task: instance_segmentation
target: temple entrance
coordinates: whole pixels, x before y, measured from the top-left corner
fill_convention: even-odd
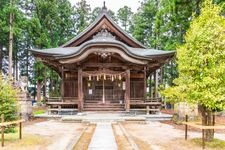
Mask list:
[[[83,83],[84,103],[84,110],[98,110],[98,108],[102,108],[100,109],[106,111],[120,110],[124,110],[125,102],[125,97],[126,85],[125,78],[120,74],[115,75],[102,73],[96,73],[99,75],[93,74],[87,74],[89,75],[83,78]]]
[[[86,83],[87,88],[84,88],[84,100],[94,101],[98,101],[100,103],[108,103],[106,102],[115,103],[124,103],[124,98],[125,90],[123,87],[125,83],[125,81],[118,81],[104,80],[96,81],[98,80],[90,81],[89,81],[85,79],[84,82],[85,85]]]

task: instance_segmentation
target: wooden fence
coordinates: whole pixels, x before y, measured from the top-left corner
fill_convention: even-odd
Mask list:
[[[225,129],[225,125],[219,125],[209,126],[205,126],[190,122],[188,122],[188,115],[186,115],[185,118],[185,122],[182,123],[185,125],[185,140],[187,140],[188,130],[188,126],[189,126],[203,130],[202,131],[202,149],[205,149],[205,130],[214,129],[212,130],[219,129]],[[215,115],[213,119],[215,120]]]
[[[1,121],[0,125],[1,129],[1,144],[3,148],[4,146],[4,139],[5,141],[4,136],[5,127],[16,124],[19,124],[19,139],[22,139],[22,122],[26,121],[24,119],[16,120],[18,121],[5,122],[4,119],[5,121],[4,114],[2,114],[1,117]],[[21,114],[20,117],[21,119]]]

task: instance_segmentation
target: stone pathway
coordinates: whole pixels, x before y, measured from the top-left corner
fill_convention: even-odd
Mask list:
[[[91,140],[91,142],[88,149],[91,150],[117,150],[117,146],[113,132],[111,125],[111,123],[103,122],[105,123],[97,123],[97,128],[96,126],[95,132]]]

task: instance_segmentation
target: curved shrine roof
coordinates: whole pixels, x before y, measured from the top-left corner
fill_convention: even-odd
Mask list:
[[[123,49],[128,55],[139,58],[140,59],[146,59],[154,57],[163,56],[169,56],[174,55],[175,52],[173,51],[167,51],[151,49],[139,48],[135,48],[128,46],[125,44],[117,40],[115,40],[104,38],[106,39],[97,39],[99,40],[93,39],[88,41],[79,46],[75,47],[63,47],[46,49],[38,50],[33,50],[31,51],[35,54],[40,54],[50,56],[52,56],[59,59],[64,58],[68,58],[76,56],[80,54],[84,51],[89,47],[95,46],[99,46],[108,47],[106,46],[117,47]]]
[[[35,49],[31,50],[34,55],[40,55],[44,57],[50,56],[57,60],[70,58],[80,55],[87,50],[92,47],[102,47],[110,50],[110,47],[115,47],[120,49],[125,52],[128,56],[133,57],[138,59],[149,60],[153,58],[162,57],[173,57],[176,51],[166,51],[153,49],[149,49],[144,46],[139,42],[124,31],[118,26],[108,14],[106,9],[103,9],[101,15],[89,26],[82,32],[77,36],[58,48],[52,48],[39,50]]]

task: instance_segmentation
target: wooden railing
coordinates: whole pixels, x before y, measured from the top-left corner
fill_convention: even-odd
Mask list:
[[[145,98],[147,99],[141,98],[131,98],[130,101],[130,105],[134,107],[132,108],[131,109],[131,110],[138,111],[146,111],[146,114],[149,114],[149,112],[159,112],[161,108],[162,104],[162,100],[161,97],[156,97],[158,98]]]
[[[52,112],[55,112],[60,115],[61,114],[64,112],[70,112],[71,114],[71,115],[78,110],[76,107],[77,104],[78,106],[78,98],[76,97],[50,97],[47,102],[48,106],[48,114],[52,114]]]
[[[150,102],[155,103],[161,103],[162,102],[162,98],[160,97],[156,97],[158,98],[145,98],[147,99],[141,98],[132,98],[130,99],[131,103],[135,103],[133,104],[138,103],[152,103]]]
[[[4,146],[4,137],[5,127],[16,124],[19,124],[19,139],[22,139],[22,122],[26,122],[24,121],[26,120],[22,119],[15,121],[8,122],[4,122],[5,118],[4,120],[4,114],[2,114],[1,117],[1,121],[0,125],[1,129],[1,138],[2,136],[1,140],[1,144],[3,148]],[[21,119],[21,114],[20,117]]]
[[[48,104],[49,103],[56,102],[60,103],[67,102],[77,102],[78,100],[78,98],[76,97],[62,97],[64,98],[60,97],[51,97],[47,99]]]
[[[47,102],[63,102],[63,99],[60,97],[51,97],[47,99]]]
[[[209,126],[198,124],[194,122],[188,122],[188,115],[186,115],[185,118],[185,122],[183,122],[181,123],[185,125],[185,140],[187,140],[188,134],[188,126],[200,129],[202,130],[202,149],[205,149],[205,130],[208,130],[213,129],[211,130],[218,129],[225,129],[225,125],[215,125],[215,115],[213,115],[213,121],[214,119],[213,123],[214,122],[212,126]]]
[[[155,98],[147,98],[146,97],[145,102],[162,102],[162,98],[161,97],[157,97]]]

